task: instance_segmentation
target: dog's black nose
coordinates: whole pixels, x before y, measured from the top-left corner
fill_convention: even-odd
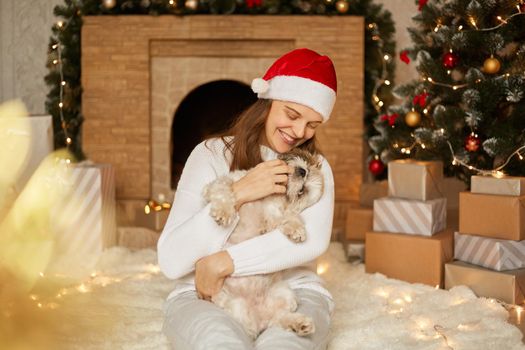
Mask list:
[[[306,173],[306,170],[302,168],[298,167],[295,171],[296,175],[300,176],[301,177],[305,177]]]

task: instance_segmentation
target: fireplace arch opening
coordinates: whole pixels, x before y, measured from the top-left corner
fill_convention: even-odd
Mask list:
[[[188,93],[181,102],[175,111],[172,124],[170,148],[171,156],[171,188],[175,190],[185,163],[193,148],[200,142],[214,134],[222,132],[228,129],[239,114],[245,109],[256,101],[257,97],[246,83],[233,80],[216,80],[199,86]]]

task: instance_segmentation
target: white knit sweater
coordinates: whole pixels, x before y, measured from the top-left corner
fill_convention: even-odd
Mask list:
[[[198,144],[188,158],[179,181],[174,200],[168,219],[158,242],[158,260],[161,271],[170,279],[177,279],[175,290],[167,297],[170,298],[184,291],[195,290],[194,281],[194,266],[199,259],[222,250],[229,235],[233,230],[239,219],[228,227],[221,227],[209,215],[209,205],[204,202],[201,194],[204,186],[220,176],[228,173],[231,160],[231,152],[224,153],[225,145],[221,139],[217,138]],[[319,201],[301,213],[307,232],[307,240],[301,243],[293,243],[277,229],[267,233],[231,246],[227,250],[234,263],[234,272],[231,276],[243,276],[273,272],[287,269],[284,276],[292,288],[309,288],[319,291],[331,299],[331,295],[322,285],[322,281],[315,273],[315,259],[327,249],[330,241],[334,207],[334,185],[332,172],[327,160],[323,159],[321,171],[324,175],[324,193]],[[260,146],[263,161],[277,158],[277,153],[265,146]]]

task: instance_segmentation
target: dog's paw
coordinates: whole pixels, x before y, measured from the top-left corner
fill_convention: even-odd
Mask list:
[[[288,327],[299,336],[305,336],[311,334],[315,332],[315,326],[312,318],[301,314],[294,314],[294,316]]]
[[[306,231],[304,225],[301,223],[288,222],[281,227],[282,232],[291,240],[296,243],[302,242],[306,240]]]
[[[228,226],[233,223],[234,220],[236,216],[236,213],[235,208],[229,208],[226,206],[212,206],[210,209],[210,215],[217,223],[218,224],[222,226]]]

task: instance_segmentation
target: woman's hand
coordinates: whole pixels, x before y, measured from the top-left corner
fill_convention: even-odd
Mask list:
[[[212,295],[217,294],[221,289],[224,283],[224,279],[232,273],[233,273],[234,269],[233,261],[227,251],[221,251],[203,258],[199,259],[195,265],[195,283],[197,294],[201,299],[210,300]]]
[[[278,159],[266,161],[259,164],[247,172],[245,176],[240,179],[233,184],[233,190],[236,200],[236,210],[245,203],[257,200],[273,194],[286,192],[286,186],[288,179],[288,174],[292,174],[293,170],[285,161]]]

